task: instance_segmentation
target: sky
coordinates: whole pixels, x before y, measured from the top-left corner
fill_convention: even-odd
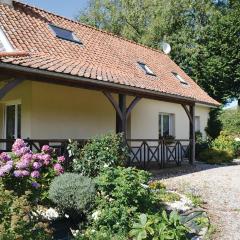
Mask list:
[[[32,5],[57,14],[68,18],[73,19],[77,16],[80,10],[84,10],[87,6],[88,4],[88,0],[69,0],[65,1],[61,0],[23,0],[24,3]]]

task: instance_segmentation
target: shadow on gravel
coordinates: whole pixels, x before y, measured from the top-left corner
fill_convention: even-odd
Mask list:
[[[229,167],[234,165],[236,164],[226,165],[208,164],[201,162],[196,161],[193,165],[191,165],[187,162],[183,162],[180,166],[173,165],[169,165],[162,169],[152,166],[151,167],[151,168],[147,170],[152,173],[155,179],[156,178],[167,179],[173,177],[185,175],[190,174],[197,172],[204,171],[209,171],[212,169],[220,168],[224,168]]]

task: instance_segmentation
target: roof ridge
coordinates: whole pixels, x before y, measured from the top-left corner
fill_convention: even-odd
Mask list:
[[[126,41],[139,46],[143,47],[167,56],[170,58],[170,56],[165,54],[159,49],[154,48],[140,43],[134,41],[118,35],[108,31],[102,29],[98,29],[98,28],[81,22],[71,19],[68,18],[60,15],[56,13],[51,12],[39,7],[34,6],[29,4],[24,3],[20,1],[14,0],[15,3],[30,7],[34,9],[36,9],[52,15],[58,17],[62,18],[73,23],[75,23],[82,26],[93,29],[97,31],[101,32],[105,34],[107,34],[113,37],[115,37],[124,41]]]

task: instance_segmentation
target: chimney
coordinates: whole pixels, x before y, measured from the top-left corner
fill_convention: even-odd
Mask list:
[[[13,5],[13,0],[0,0],[0,4],[3,4],[8,5],[12,7]]]

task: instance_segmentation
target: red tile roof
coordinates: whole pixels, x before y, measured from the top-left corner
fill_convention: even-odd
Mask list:
[[[14,2],[14,7],[10,7],[6,5],[0,4],[0,26],[6,34],[9,40],[17,52],[12,55],[0,53],[0,68],[2,63],[26,67],[27,68],[43,70],[51,72],[61,73],[92,79],[98,81],[105,81],[156,92],[160,95],[164,93],[169,95],[183,97],[196,102],[213,105],[219,105],[219,103],[213,99],[205,92],[178,66],[166,55],[159,51],[116,36],[112,34],[94,28],[59,16],[34,7],[23,4],[18,2]],[[83,45],[60,39],[54,36],[48,25],[49,23],[73,31],[83,44]],[[137,64],[138,61],[143,62],[152,69],[156,76],[146,75],[144,71]],[[179,82],[172,73],[172,71],[176,72],[185,79],[188,85],[184,85]]]

